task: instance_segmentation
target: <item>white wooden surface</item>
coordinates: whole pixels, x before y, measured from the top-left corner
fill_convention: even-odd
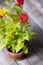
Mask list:
[[[37,8],[33,6],[31,2],[29,1],[31,0],[25,0],[24,8],[23,9],[27,12],[28,12],[29,15],[39,27],[43,30],[43,14],[41,14]],[[40,1],[43,3],[43,0]],[[36,5],[38,4],[34,4]],[[42,5],[43,5],[43,4],[42,3]],[[38,7],[39,6],[37,6],[37,7]]]
[[[29,50],[30,54],[31,55],[27,55],[29,56],[23,60],[19,61],[15,61],[10,58],[7,53],[6,49],[4,49],[1,51],[0,52],[0,65],[43,65],[43,60],[41,60],[39,56],[34,52],[30,46],[29,45],[30,49],[29,47],[30,52]]]

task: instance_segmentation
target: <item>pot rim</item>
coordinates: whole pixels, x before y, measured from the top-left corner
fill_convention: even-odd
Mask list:
[[[9,49],[6,48],[8,53],[12,54],[13,55],[18,55],[23,53],[24,55],[24,52],[22,51],[18,53],[14,53],[7,50]]]

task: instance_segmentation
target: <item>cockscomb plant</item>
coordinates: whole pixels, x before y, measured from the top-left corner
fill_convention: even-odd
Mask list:
[[[30,41],[33,37],[35,34],[34,32],[29,32],[30,26],[29,22],[28,21],[28,14],[26,12],[22,12],[23,5],[24,1],[22,2],[22,0],[21,1],[20,3],[19,1],[21,0],[17,0],[17,2],[16,3],[12,3],[11,1],[5,3],[9,6],[9,9],[5,8],[7,7],[0,8],[0,50],[4,48],[6,46],[8,50],[9,48],[11,52],[16,53],[20,52],[22,49],[24,53],[27,54],[28,53],[28,49],[26,45],[24,43],[25,39],[26,40]]]

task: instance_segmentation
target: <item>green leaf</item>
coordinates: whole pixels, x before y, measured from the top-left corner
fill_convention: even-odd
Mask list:
[[[11,9],[15,8],[14,7],[14,3],[12,3]]]
[[[8,39],[6,39],[2,40],[2,42],[0,44],[0,50],[2,50],[8,43],[7,44]]]
[[[34,32],[30,32],[29,35],[29,40],[33,39],[33,37],[37,34]]]
[[[21,13],[22,8],[18,6],[14,6],[16,7],[14,8],[18,14]]]
[[[13,49],[11,49],[14,54],[16,51],[16,44],[11,44],[12,48]]]
[[[28,49],[25,45],[23,48],[24,53],[27,54],[28,54]]]
[[[10,49],[11,45],[9,44],[8,43],[7,48]]]
[[[9,23],[13,22],[12,18],[6,14],[5,17],[6,21],[11,22]]]
[[[16,49],[16,53],[20,51],[22,48],[23,50],[24,44],[21,40],[22,39],[18,39],[18,43]]]
[[[5,44],[4,43],[0,43],[0,50],[2,50],[5,46]]]
[[[24,37],[22,38],[25,40],[29,40],[29,37],[28,32],[26,32]]]
[[[7,6],[8,4],[9,6],[9,2],[5,2]]]

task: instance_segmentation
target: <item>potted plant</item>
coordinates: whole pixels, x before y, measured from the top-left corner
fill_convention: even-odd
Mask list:
[[[24,1],[21,0],[21,3],[20,0],[17,0],[17,3],[15,4],[10,1],[5,3],[11,8],[9,9],[8,9],[4,7],[0,9],[0,39],[1,41],[0,46],[0,50],[4,48],[6,46],[8,53],[9,56],[14,59],[22,59],[22,58],[24,54],[28,54],[28,48],[26,44],[25,46],[25,42],[24,44],[25,40],[31,41],[30,40],[34,37],[35,33],[33,32],[29,32],[30,26],[29,22],[28,21],[28,15],[25,11],[23,14],[22,10]],[[13,12],[12,13],[12,11],[13,11]]]

